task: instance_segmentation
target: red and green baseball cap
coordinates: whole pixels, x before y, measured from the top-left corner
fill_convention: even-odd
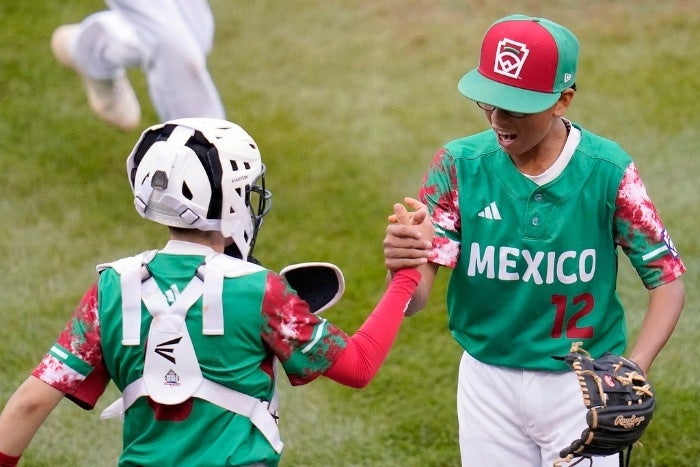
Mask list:
[[[571,31],[560,25],[544,18],[535,18],[524,15],[512,15],[503,18],[491,25],[483,38],[479,66],[462,77],[458,84],[459,91],[468,98],[514,112],[533,113],[541,112],[555,104],[561,92],[569,88],[575,83],[578,57],[578,41]]]

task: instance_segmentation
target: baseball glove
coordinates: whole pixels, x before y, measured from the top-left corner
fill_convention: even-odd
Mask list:
[[[629,456],[633,445],[636,445],[652,418],[655,406],[654,391],[637,364],[623,357],[608,353],[597,359],[591,358],[590,354],[581,348],[582,342],[574,342],[568,355],[556,358],[565,360],[573,369],[577,376],[587,411],[586,420],[588,427],[582,432],[581,436],[560,452],[561,459],[555,463],[555,467],[561,462],[568,462],[577,456],[582,458],[573,465],[586,458],[590,460],[592,456],[606,456],[620,453],[620,466],[629,465]],[[627,459],[625,463],[625,449]]]

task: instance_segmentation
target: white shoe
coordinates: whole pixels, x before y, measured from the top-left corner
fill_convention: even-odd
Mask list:
[[[98,117],[124,131],[132,130],[140,126],[141,112],[139,102],[125,72],[113,79],[100,80],[89,77],[80,70],[75,62],[70,46],[79,26],[74,24],[59,26],[54,32],[51,39],[51,48],[54,55],[59,62],[77,72],[84,82],[89,104]]]

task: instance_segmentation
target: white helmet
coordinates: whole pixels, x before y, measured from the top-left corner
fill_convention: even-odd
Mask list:
[[[206,118],[183,118],[150,127],[144,131],[127,160],[127,172],[134,196],[135,207],[141,216],[167,226],[221,232],[225,238],[232,238],[242,258],[246,260],[251,253],[263,218],[271,207],[271,193],[265,189],[265,169],[257,145],[250,135],[238,125],[225,120]]]

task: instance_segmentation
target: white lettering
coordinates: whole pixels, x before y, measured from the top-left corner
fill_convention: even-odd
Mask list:
[[[511,257],[518,257],[520,252],[517,248],[501,247],[499,250],[499,269],[498,278],[501,280],[518,280],[520,277],[517,270],[511,270],[517,268],[517,263],[515,259],[508,259]]]
[[[551,252],[522,250],[512,247],[503,246],[498,248],[498,253],[495,246],[490,245],[483,247],[474,241],[470,247],[467,275],[472,277],[482,275],[490,279],[498,278],[498,280],[531,282],[537,285],[554,283],[571,284],[578,282],[590,282],[594,278],[596,267],[596,249],[585,249],[580,252],[569,250],[560,253],[552,251]]]
[[[527,250],[522,250],[521,253],[523,258],[527,264],[527,268],[522,277],[524,282],[528,282],[531,277],[535,284],[539,285],[543,283],[542,277],[538,269],[540,264],[545,256],[544,252],[536,252],[534,256]]]
[[[571,284],[576,282],[576,275],[574,274],[566,275],[564,272],[564,262],[568,259],[575,258],[577,252],[570,251],[566,251],[559,256],[557,263],[557,278],[561,283],[566,284]]]
[[[582,282],[588,282],[592,280],[595,272],[596,260],[596,251],[593,249],[587,249],[582,251],[579,259],[579,272],[580,278]],[[590,264],[587,265],[587,260],[590,260]]]
[[[492,245],[485,248],[483,259],[480,255],[480,245],[474,241],[471,246],[468,270],[468,276],[475,276],[478,268],[478,274],[483,274],[486,269],[486,277],[492,279],[495,277],[494,260],[494,255],[495,249]]]
[[[548,252],[547,255],[546,284],[554,284],[554,271],[555,267],[556,255],[554,252]]]

